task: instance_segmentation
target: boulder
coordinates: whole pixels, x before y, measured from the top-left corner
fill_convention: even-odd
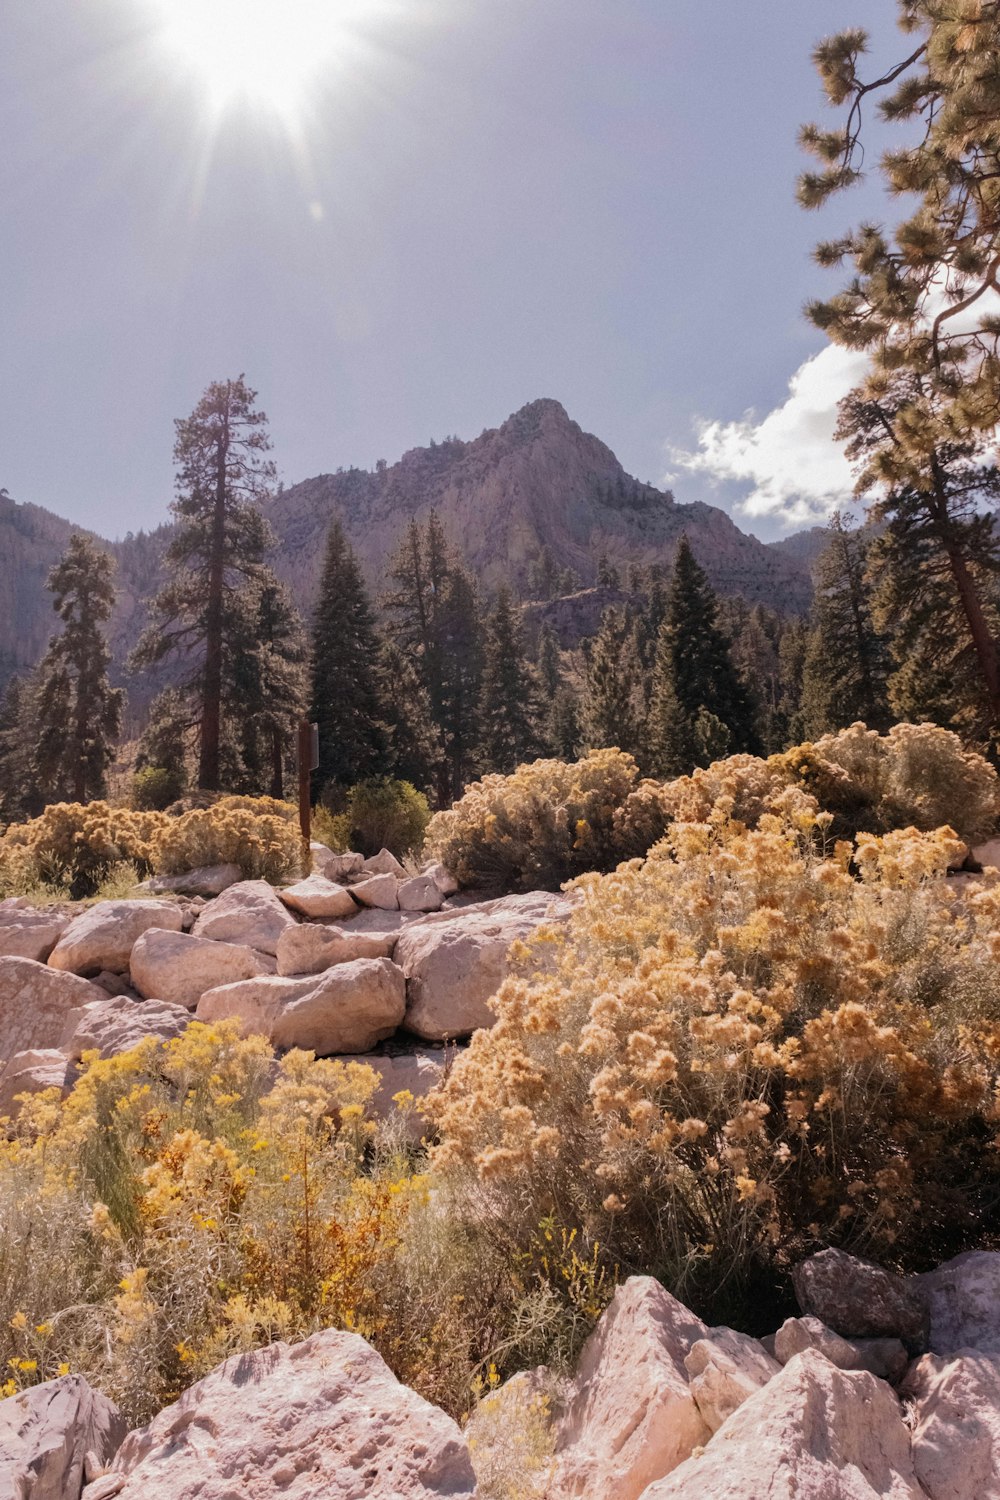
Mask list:
[[[813,1316],[787,1319],[774,1337],[775,1357],[781,1365],[787,1364],[791,1358],[809,1348],[816,1348],[837,1367],[846,1370],[865,1370],[879,1378],[897,1383],[906,1372],[909,1362],[907,1351],[899,1338],[862,1339],[847,1341]]]
[[[313,870],[331,880],[339,883],[354,878],[360,874],[364,865],[364,855],[353,852],[336,853],[321,843],[313,841],[310,845]]]
[[[459,882],[445,866],[439,862],[432,862],[424,867],[421,873],[432,878],[444,897],[452,896],[459,891]]]
[[[358,1334],[330,1329],[295,1345],[279,1344],[231,1357],[142,1428],[127,1435],[113,1464],[125,1477],[121,1500],[277,1500],[473,1500],[475,1481],[467,1446],[458,1426],[438,1409],[399,1383],[379,1356]]]
[[[405,1013],[405,979],[397,966],[386,958],[356,960],[335,966],[319,976],[294,979],[271,977],[223,986],[204,994],[195,1012],[200,1020],[218,1020],[237,1015],[243,1022],[246,1033],[266,1035],[278,1049],[304,1048],[322,1055],[366,1052],[395,1032]]]
[[[923,1356],[911,1366],[902,1389],[912,1404],[912,1450],[915,1473],[930,1500],[1000,1500],[1000,1357],[971,1350],[949,1360],[932,1355]]]
[[[426,1050],[411,1053],[365,1054],[342,1059],[369,1065],[379,1076],[379,1086],[371,1101],[371,1112],[376,1118],[385,1120],[399,1118],[403,1119],[406,1136],[418,1143],[426,1131],[425,1123],[418,1109],[412,1108],[401,1113],[394,1102],[395,1096],[403,1092],[411,1093],[416,1106],[444,1079],[446,1065],[444,1049]]]
[[[364,860],[362,869],[370,875],[391,875],[400,880],[407,878],[405,869],[398,859],[387,849],[383,847],[379,853]]]
[[[264,880],[239,881],[203,909],[193,927],[193,935],[247,946],[274,955],[281,934],[296,923],[271,886]]]
[[[0,1402],[0,1500],[78,1500],[84,1484],[86,1455],[93,1454],[99,1465],[109,1462],[125,1436],[127,1426],[114,1405],[79,1375],[67,1375],[26,1389]]]
[[[444,899],[444,894],[433,878],[427,875],[419,875],[399,882],[397,890],[398,909],[406,911],[431,912],[441,909]]]
[[[8,1060],[23,1051],[59,1047],[69,1017],[75,1016],[81,1008],[99,998],[101,992],[85,980],[73,974],[60,972],[26,958],[4,957],[0,959],[0,1059]]]
[[[47,911],[0,906],[0,956],[12,956],[26,958],[45,963],[60,937],[69,924],[70,917]]]
[[[200,867],[178,875],[153,877],[144,883],[144,887],[155,894],[178,894],[211,899],[220,895],[228,888],[242,880],[242,872],[239,866],[234,864],[220,864],[211,866]]]
[[[85,1051],[97,1051],[102,1058],[109,1058],[130,1050],[148,1037],[171,1040],[184,1032],[192,1017],[186,1007],[157,1000],[137,1001],[121,995],[86,1004],[79,1013],[71,1017],[59,1044],[72,1060],[79,1061]]]
[[[1000,871],[1000,838],[995,838],[973,848],[972,854],[977,863],[984,869],[994,869]]]
[[[304,916],[312,918],[342,918],[354,916],[359,908],[347,889],[322,875],[314,873],[295,884],[277,891],[279,898],[288,907]]]
[[[508,953],[515,940],[526,938],[547,920],[564,920],[570,909],[568,900],[545,893],[532,893],[528,896],[508,898],[426,918],[400,934],[393,956],[408,978],[407,1028],[426,1040],[446,1040],[468,1036],[474,1029],[492,1026],[495,1018],[487,1003],[499,988],[508,972]]]
[[[709,1333],[705,1325],[652,1278],[637,1275],[620,1286],[583,1349],[576,1376],[556,1432],[556,1470],[549,1500],[594,1496],[604,1500],[638,1500],[648,1485],[671,1471],[712,1435],[689,1390],[684,1360],[695,1344]]]
[[[305,923],[283,932],[277,943],[277,973],[283,976],[316,974],[338,964],[362,958],[392,957],[396,939],[395,934],[366,933],[309,923]]]
[[[399,909],[398,894],[399,883],[394,875],[388,874],[376,874],[351,886],[351,893],[355,900],[365,906],[382,910],[391,911]]]
[[[927,1500],[913,1468],[908,1432],[899,1402],[889,1386],[867,1373],[840,1371],[814,1349],[795,1356],[771,1381],[742,1404],[703,1449],[646,1490],[642,1500],[792,1500]]]
[[[757,1339],[727,1328],[712,1328],[706,1338],[694,1343],[684,1361],[690,1384],[691,1393],[700,1414],[711,1432],[717,1431],[739,1406],[770,1380],[780,1369],[779,1363],[766,1352]]]
[[[90,976],[106,969],[120,974],[128,970],[132,948],[139,937],[150,927],[177,932],[182,928],[183,918],[181,908],[174,902],[147,900],[101,901],[74,919],[60,937],[48,959],[49,966],[61,971]]]
[[[0,1063],[0,1117],[15,1118],[20,1111],[19,1096],[57,1088],[64,1094],[68,1092],[74,1071],[64,1052],[56,1049],[36,1049],[18,1053],[4,1065]]]
[[[1000,1252],[973,1251],[958,1256],[933,1271],[915,1278],[927,1303],[930,1322],[929,1347],[934,1354],[951,1355],[967,1348],[1000,1355]]]
[[[193,1009],[204,992],[220,985],[254,977],[269,972],[268,967],[251,948],[183,933],[149,929],[137,941],[132,951],[130,967],[134,987],[144,998],[154,998]]]
[[[800,1263],[791,1274],[801,1312],[815,1317],[845,1338],[899,1338],[912,1355],[928,1348],[929,1317],[926,1297],[917,1278],[905,1278],[839,1250],[827,1249]]]

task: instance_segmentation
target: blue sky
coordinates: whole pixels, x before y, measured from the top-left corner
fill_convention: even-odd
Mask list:
[[[810,521],[838,498],[846,476],[829,440],[831,402],[856,370],[802,319],[802,302],[835,284],[810,261],[813,240],[858,218],[866,198],[843,199],[816,218],[794,205],[798,123],[826,113],[808,54],[822,33],[862,21],[892,54],[897,45],[891,0],[766,0],[370,0],[327,0],[357,7],[348,29],[287,120],[251,100],[213,114],[205,75],[164,45],[157,0],[5,0],[0,11],[0,288],[0,486],[111,536],[159,523],[172,495],[172,419],[189,411],[208,381],[245,370],[269,415],[279,471],[287,484],[350,463],[366,467],[448,433],[470,438],[537,396],[555,396],[641,479],[672,479],[678,498],[724,504],[742,526],[772,537]]]

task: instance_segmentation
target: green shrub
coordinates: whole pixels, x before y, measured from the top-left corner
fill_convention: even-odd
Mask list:
[[[357,784],[348,791],[343,811],[333,812],[323,807],[316,809],[315,836],[335,849],[353,849],[368,855],[376,854],[383,846],[399,856],[420,849],[430,817],[430,812],[426,797],[407,781],[380,777]]]
[[[154,869],[161,874],[178,874],[204,865],[237,864],[246,879],[263,879],[276,883],[295,877],[301,870],[302,848],[294,807],[268,798],[224,797],[209,808],[192,810],[174,818],[165,818],[156,836],[152,859]]]
[[[132,780],[130,801],[133,809],[141,811],[163,811],[170,807],[183,793],[186,779],[183,773],[165,768],[148,766],[136,772]]]

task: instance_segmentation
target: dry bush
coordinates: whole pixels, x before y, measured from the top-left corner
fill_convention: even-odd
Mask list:
[[[746,1314],[748,1293],[774,1287],[793,1258],[830,1243],[912,1267],[961,1247],[1000,1186],[996,1122],[1000,1064],[1000,888],[973,888],[957,893],[938,878],[957,847],[950,829],[929,836],[910,829],[817,853],[827,815],[811,826],[800,811],[794,825],[765,813],[756,832],[738,826],[678,825],[647,861],[577,881],[581,904],[564,934],[547,934],[532,969],[508,979],[496,1000],[497,1027],[476,1034],[431,1106],[441,1134],[431,1167],[512,1252],[527,1245],[542,1216],[581,1226],[606,1263],[655,1274],[714,1316]],[[848,871],[855,855],[863,878]]]
[[[169,821],[162,813],[133,811],[114,807],[100,800],[86,804],[60,803],[49,806],[38,818],[8,828],[0,845],[0,866],[5,860],[22,860],[26,879],[31,868],[37,881],[66,889],[75,899],[93,894],[110,868],[129,861],[142,876],[152,868],[156,838]],[[28,851],[26,855],[10,855],[12,850]]]
[[[193,809],[175,818],[164,818],[158,830],[152,853],[152,865],[158,874],[180,874],[196,867],[231,863],[239,866],[246,879],[263,879],[276,883],[296,876],[301,869],[302,849],[295,808],[270,798],[224,797],[207,809]]]
[[[552,888],[584,870],[608,870],[623,860],[644,852],[664,831],[669,820],[660,803],[660,785],[642,781],[633,757],[615,749],[596,750],[575,763],[544,759],[522,766],[510,776],[490,775],[471,786],[451,810],[435,814],[427,831],[426,848],[466,885]]]

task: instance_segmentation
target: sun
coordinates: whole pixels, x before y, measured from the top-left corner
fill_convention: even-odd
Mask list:
[[[220,110],[239,100],[268,106],[279,114],[294,114],[312,78],[348,43],[352,26],[373,3],[362,0],[158,0],[161,38],[182,62],[201,73],[214,106]]]

